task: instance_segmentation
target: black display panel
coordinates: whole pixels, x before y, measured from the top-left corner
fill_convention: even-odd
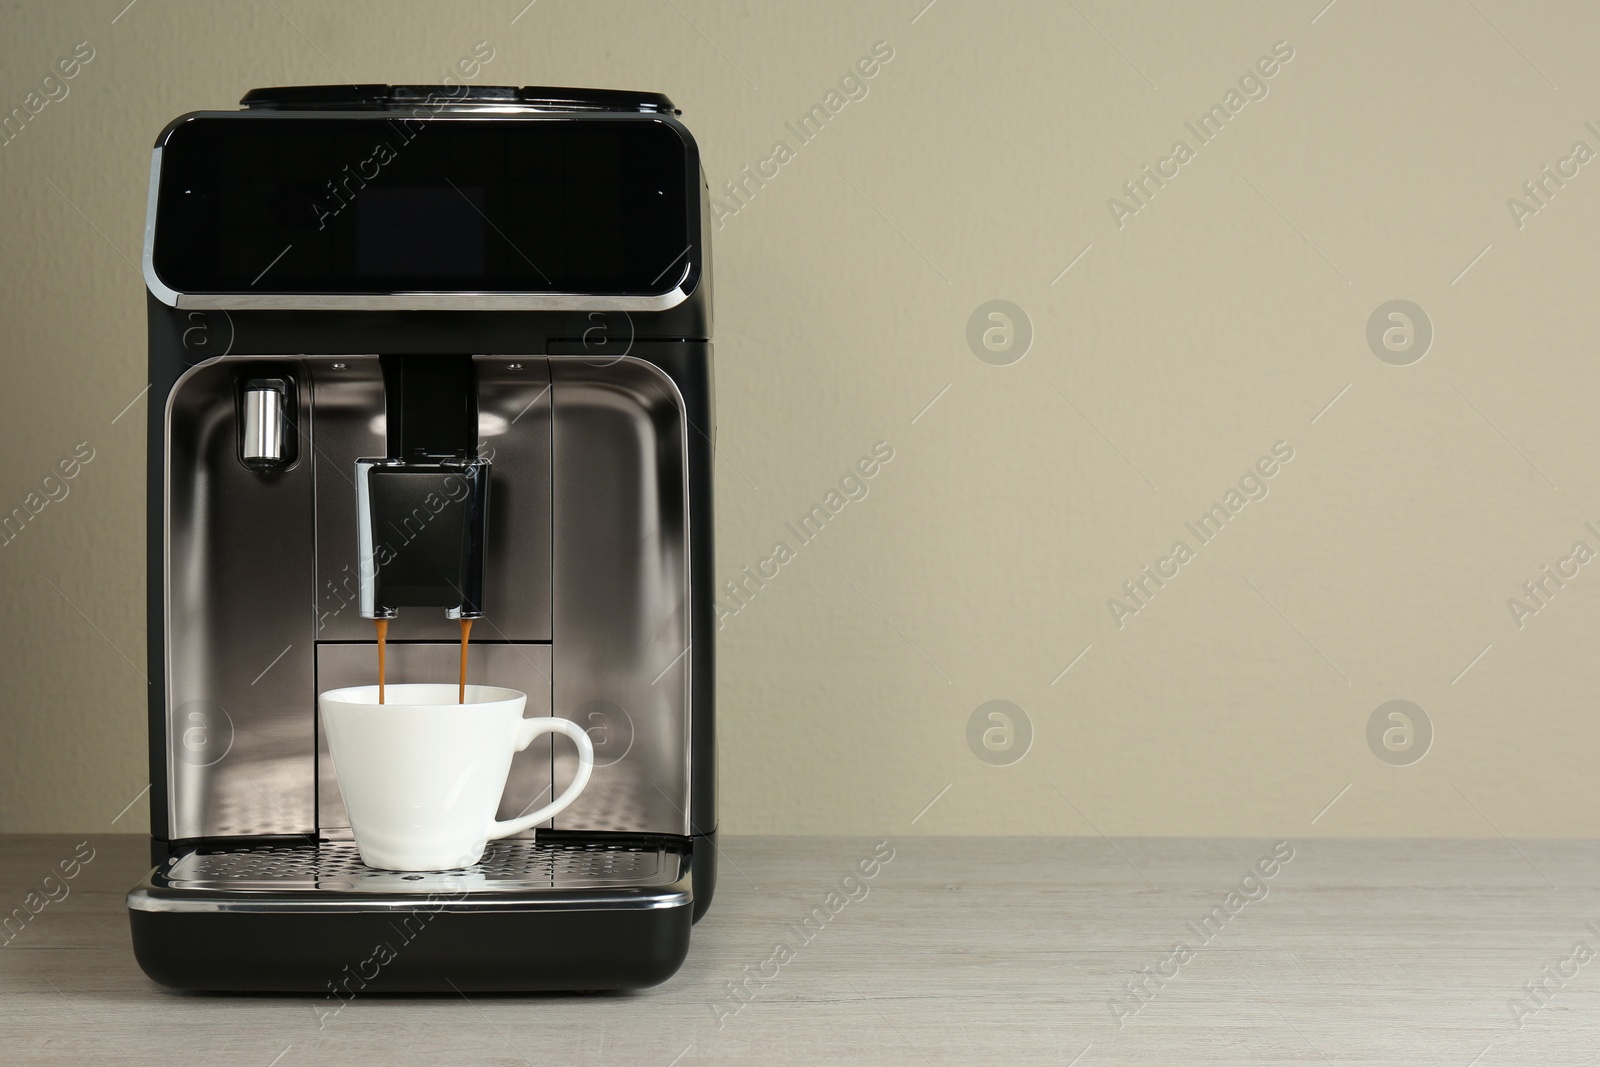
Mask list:
[[[698,191],[684,141],[671,126],[661,121],[417,119],[405,113],[369,118],[196,118],[174,129],[163,148],[153,261],[157,275],[169,288],[186,293],[566,292],[651,296],[670,291],[681,278],[697,220]]]

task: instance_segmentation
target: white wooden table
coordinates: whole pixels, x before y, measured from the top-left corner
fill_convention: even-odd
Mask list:
[[[892,838],[893,857],[844,904],[828,900],[876,841],[840,838],[725,838],[722,883],[681,973],[660,988],[632,995],[505,997],[362,997],[318,1023],[331,1003],[310,997],[177,995],[148,982],[132,958],[122,893],[145,873],[142,837],[89,837],[96,857],[0,950],[0,1064],[292,1067],[304,1064],[624,1064],[628,1067],[773,1064],[1361,1064],[1600,1064],[1600,959],[1574,960],[1578,941],[1600,953],[1600,842],[1295,840],[1293,858],[1228,901],[1273,841],[1088,838]],[[0,912],[22,905],[83,837],[0,836]],[[818,906],[829,917],[808,937],[796,929]]]

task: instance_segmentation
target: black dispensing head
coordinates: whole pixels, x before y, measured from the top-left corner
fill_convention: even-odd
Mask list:
[[[472,619],[482,616],[485,575],[489,463],[477,456],[477,383],[470,356],[380,356],[385,387],[388,457],[357,461],[361,614],[373,618],[393,618],[401,607],[445,607],[447,617]]]

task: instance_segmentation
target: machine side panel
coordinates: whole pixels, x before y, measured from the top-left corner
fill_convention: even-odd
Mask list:
[[[166,744],[166,728],[165,555],[165,415],[169,393],[188,363],[182,356],[181,329],[173,312],[147,293],[148,363],[150,389],[146,399],[146,501],[147,737],[150,790],[149,795],[153,864],[164,859],[165,843],[171,836]]]

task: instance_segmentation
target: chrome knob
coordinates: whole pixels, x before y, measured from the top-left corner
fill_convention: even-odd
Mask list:
[[[281,468],[290,461],[285,442],[285,412],[288,396],[288,383],[283,379],[252,379],[244,383],[240,436],[240,460],[249,469],[264,471]]]

